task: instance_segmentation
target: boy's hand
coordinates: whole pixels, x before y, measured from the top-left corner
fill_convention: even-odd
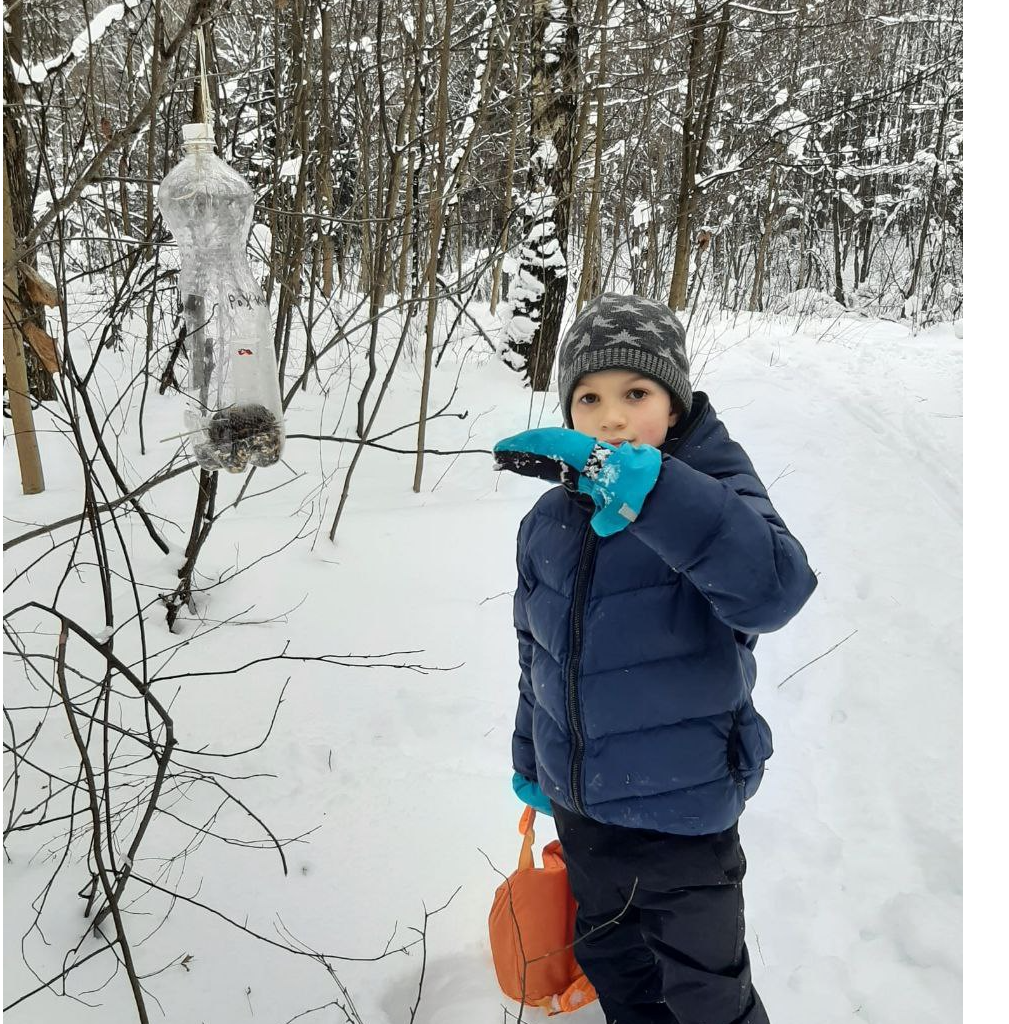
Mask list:
[[[494,447],[494,470],[506,470],[564,485],[568,490],[577,490],[579,474],[591,455],[596,443],[594,439],[576,431],[563,428],[539,428],[528,430],[498,442]]]
[[[618,448],[579,432],[562,428],[540,428],[523,432],[500,442],[494,447],[495,467],[564,484],[570,490],[577,490],[590,496],[598,510],[589,523],[598,535],[605,537],[616,533],[635,520],[658,477],[661,466],[661,453],[649,445],[633,446],[626,442]]]
[[[538,812],[546,814],[552,817],[552,808],[549,801],[543,793],[541,788],[537,782],[526,778],[518,773],[514,773],[512,781],[513,790],[520,800]]]

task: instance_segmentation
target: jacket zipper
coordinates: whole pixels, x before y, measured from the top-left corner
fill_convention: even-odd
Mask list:
[[[585,808],[581,792],[581,777],[584,754],[584,743],[578,693],[578,677],[582,643],[582,630],[585,600],[592,566],[599,538],[587,524],[576,576],[573,604],[571,639],[571,651],[569,660],[567,684],[567,712],[573,747],[570,774],[571,792],[576,811],[584,816]]]

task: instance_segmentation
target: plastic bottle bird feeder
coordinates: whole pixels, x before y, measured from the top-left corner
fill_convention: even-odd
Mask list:
[[[216,153],[210,124],[183,125],[185,157],[162,181],[157,199],[165,222],[179,244],[181,263],[179,282],[186,328],[186,346],[190,369],[185,388],[187,407],[183,417],[196,459],[203,469],[244,472],[249,463],[262,468],[278,462],[286,439],[269,309],[244,251],[252,223],[254,200],[250,185]]]

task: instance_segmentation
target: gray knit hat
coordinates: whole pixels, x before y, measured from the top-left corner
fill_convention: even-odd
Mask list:
[[[617,368],[638,371],[658,381],[682,404],[684,417],[691,411],[692,391],[689,379],[689,363],[685,349],[685,329],[669,307],[660,302],[640,297],[606,293],[597,297],[583,308],[562,341],[558,357],[559,394],[565,423],[571,428],[571,397],[578,380],[585,374]]]

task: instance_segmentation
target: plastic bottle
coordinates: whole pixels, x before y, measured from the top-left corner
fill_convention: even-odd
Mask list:
[[[204,469],[243,472],[249,464],[266,467],[280,460],[285,436],[270,314],[263,294],[244,253],[253,217],[254,199],[250,185],[232,168],[215,154],[210,124],[184,124],[185,157],[162,181],[157,199],[165,221],[179,245],[181,262],[179,285],[182,297],[190,371],[185,387],[188,400],[184,419],[197,461]]]

